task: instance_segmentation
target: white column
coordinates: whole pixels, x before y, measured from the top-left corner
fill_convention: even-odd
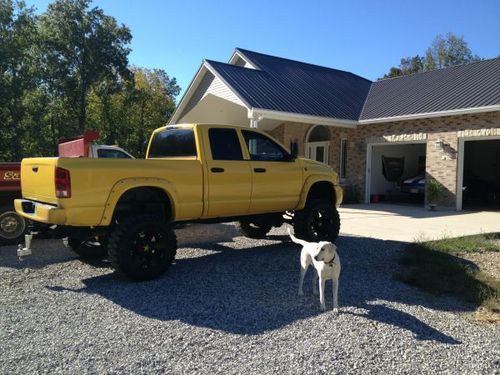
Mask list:
[[[258,125],[259,119],[255,118],[250,118],[250,128],[258,128]]]

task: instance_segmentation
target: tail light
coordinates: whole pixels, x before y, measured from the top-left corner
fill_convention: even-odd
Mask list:
[[[71,187],[70,172],[67,170],[56,166],[55,173],[55,179],[56,197],[61,198],[71,198]]]

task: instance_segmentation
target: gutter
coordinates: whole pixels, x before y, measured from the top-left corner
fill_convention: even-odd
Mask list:
[[[252,108],[248,110],[248,119],[271,119],[285,121],[309,123],[319,125],[326,125],[349,128],[355,128],[359,123],[358,121],[341,119],[335,119],[335,118],[307,115],[290,112],[285,112],[256,108]]]

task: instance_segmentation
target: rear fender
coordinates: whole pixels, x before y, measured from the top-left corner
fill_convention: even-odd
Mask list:
[[[147,187],[158,188],[164,191],[170,200],[172,212],[172,217],[175,218],[175,202],[178,202],[178,195],[174,185],[170,182],[166,180],[157,178],[127,178],[119,181],[113,186],[107,200],[104,212],[99,225],[102,226],[106,226],[110,225],[112,220],[114,211],[119,200],[125,192],[135,188],[145,188]]]

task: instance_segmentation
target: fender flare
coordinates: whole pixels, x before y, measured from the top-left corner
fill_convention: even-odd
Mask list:
[[[128,178],[117,181],[113,186],[106,202],[104,211],[100,221],[99,226],[106,226],[110,225],[117,204],[120,198],[128,191],[135,188],[158,188],[162,190],[166,193],[171,204],[172,213],[172,217],[175,217],[175,206],[174,202],[178,201],[177,197],[178,197],[175,187],[172,183],[167,180],[158,178]]]
[[[304,209],[307,199],[310,190],[313,185],[318,182],[327,182],[331,184],[333,189],[337,194],[337,185],[335,179],[324,175],[317,174],[308,176],[303,186],[300,196],[299,202],[296,208],[298,210]],[[334,197],[336,205],[337,203],[337,198],[339,197]]]

